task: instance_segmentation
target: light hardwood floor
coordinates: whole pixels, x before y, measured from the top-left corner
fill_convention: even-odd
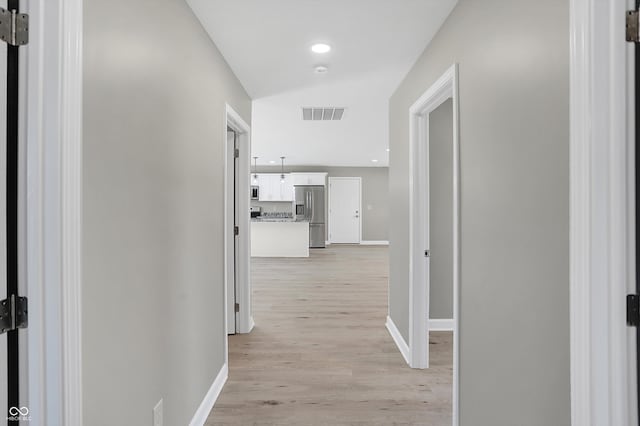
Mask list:
[[[229,378],[205,425],[414,425],[447,426],[451,425],[452,337],[449,332],[431,333],[431,369],[414,371],[407,366],[385,327],[387,311],[388,247],[334,246],[325,249],[312,250],[311,257],[302,259],[252,259],[252,273],[255,328],[250,334],[230,336]]]

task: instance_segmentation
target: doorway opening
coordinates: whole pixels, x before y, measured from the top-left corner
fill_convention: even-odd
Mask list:
[[[453,328],[453,169],[453,103],[450,97],[429,114],[428,139],[428,197],[427,201],[429,266],[428,270],[429,292],[428,298],[429,310],[427,329],[429,333],[436,331],[448,341]]]
[[[422,410],[420,390],[424,389],[425,375],[413,375],[410,386],[400,378],[407,369],[382,324],[388,310],[387,297],[389,269],[386,224],[388,170],[380,167],[314,166],[296,164],[282,146],[271,152],[257,149],[252,153],[252,167],[249,172],[251,204],[251,281],[254,315],[259,325],[250,335],[229,336],[230,371],[228,388],[221,393],[218,405],[211,414],[215,421],[252,424],[264,418],[264,406],[269,408],[269,418],[276,423],[303,423],[313,417],[318,423],[335,424],[344,419],[355,406],[371,406],[366,415],[381,420],[375,407],[388,401],[393,408],[381,421],[395,421],[414,418]],[[347,214],[358,220],[346,240],[331,240],[327,231],[332,226],[332,209],[348,205]],[[408,385],[415,391],[401,401],[394,400],[397,393],[406,391]],[[342,183],[349,185],[340,198],[335,186]],[[245,406],[248,393],[260,403]],[[233,407],[246,406],[241,413]],[[387,390],[381,398],[380,386]]]
[[[250,233],[249,220],[249,209],[250,187],[249,175],[250,157],[250,126],[227,104],[225,115],[224,155],[225,160],[224,165],[224,241],[225,325],[227,334],[246,333],[250,332],[253,327],[253,321],[251,311],[250,259],[249,252]],[[228,358],[228,343],[225,353]]]
[[[410,255],[409,334],[408,362],[412,368],[429,368],[429,338],[432,331],[453,331],[453,349],[452,424],[457,426],[458,398],[458,346],[460,242],[459,195],[459,157],[457,65],[453,65],[410,107]]]

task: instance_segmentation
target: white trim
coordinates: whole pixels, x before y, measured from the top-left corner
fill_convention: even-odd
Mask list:
[[[588,279],[590,275],[588,263],[589,251],[588,241],[590,232],[589,227],[590,202],[588,191],[578,192],[579,186],[589,186],[590,161],[589,147],[582,147],[583,141],[588,141],[590,113],[587,101],[590,90],[590,76],[589,71],[590,51],[585,47],[590,38],[586,31],[591,25],[589,21],[592,5],[582,0],[571,0],[570,7],[571,11],[570,104],[570,184],[571,188],[570,201],[570,326],[571,330],[570,341],[571,360],[570,364],[571,398],[571,422],[573,426],[583,425],[591,426],[591,400],[590,396],[591,380],[590,356],[591,352],[589,316],[590,295]],[[579,181],[585,182],[578,186]]]
[[[386,327],[403,357],[407,364],[411,364],[411,353],[409,347],[399,331],[397,327],[393,321],[390,316],[387,316],[386,323]]]
[[[411,368],[429,368],[428,326],[424,319],[429,317],[429,288],[428,275],[429,259],[424,257],[424,251],[429,249],[428,208],[428,197],[424,197],[429,187],[427,168],[429,155],[429,114],[450,97],[453,102],[453,231],[453,310],[454,320],[453,353],[452,426],[458,426],[459,394],[459,297],[460,273],[460,219],[459,206],[460,202],[459,129],[458,65],[454,64],[410,107],[409,114],[410,135],[409,170],[410,215],[409,304],[409,347],[411,351]]]
[[[82,288],[82,134],[83,101],[82,86],[83,40],[82,36],[83,20],[83,9],[81,0],[65,0],[62,10],[62,37],[61,102],[61,125],[62,231],[62,263],[61,274],[62,286],[63,338],[63,367],[64,423],[70,425],[83,425],[82,406]]]
[[[331,241],[326,240],[325,242],[325,246],[332,244],[329,242]]]
[[[454,331],[455,327],[455,319],[428,319],[427,322],[427,326],[429,331]]]
[[[636,339],[625,323],[625,296],[633,276],[635,261],[632,218],[633,210],[633,184],[631,167],[633,130],[626,122],[632,116],[627,107],[626,94],[632,92],[628,86],[627,61],[633,58],[624,37],[625,11],[632,4],[614,0],[570,0],[570,118],[571,122],[570,161],[570,248],[571,414],[573,426],[593,426],[603,424],[628,425],[637,424],[636,382],[629,356]]]
[[[246,194],[239,199],[239,223],[240,233],[238,241],[239,247],[239,259],[238,276],[236,281],[237,297],[236,301],[240,306],[238,317],[237,329],[239,333],[249,333],[254,325],[251,309],[250,250],[250,192],[251,128],[243,119],[229,104],[225,104],[223,136],[222,140],[224,145],[224,216],[224,298],[225,336],[228,332],[226,322],[227,312],[227,279],[226,266],[228,259],[227,246],[226,241],[230,236],[228,231],[230,227],[226,208],[229,198],[227,191],[226,154],[227,140],[227,127],[231,128],[236,132],[239,139],[238,143],[240,154],[238,163],[239,171],[239,194]],[[228,358],[228,338],[225,337],[226,344],[225,353]]]
[[[27,292],[29,299],[30,322],[28,332],[28,398],[33,422],[37,424],[64,424],[73,426],[82,424],[82,350],[81,333],[82,225],[82,76],[83,0],[61,0],[53,4],[45,0],[28,1],[28,10],[31,16],[30,43],[25,49],[27,57],[27,110],[26,122],[27,170]]]
[[[366,240],[368,241],[363,240],[359,243],[362,245],[389,245],[389,241],[385,240]]]
[[[356,179],[359,183],[359,231],[358,242],[345,244],[361,244],[362,240],[363,230],[363,223],[362,200],[362,177],[346,177],[328,177],[328,209],[329,215],[328,219],[329,231],[329,244],[344,244],[334,242],[331,237],[332,233],[331,227],[333,222],[331,219],[331,183],[336,180],[352,180]]]
[[[208,417],[228,378],[228,365],[226,362],[220,370],[200,405],[189,424],[189,426],[203,426],[206,422]]]

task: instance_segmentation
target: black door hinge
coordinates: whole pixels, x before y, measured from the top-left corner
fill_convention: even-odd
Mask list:
[[[240,312],[240,307],[239,303],[235,303],[235,311],[236,313]]]
[[[20,46],[28,44],[29,38],[29,14],[19,14],[16,10],[7,10],[0,7],[0,39],[10,45],[15,46]]]
[[[637,327],[640,325],[640,296],[634,294],[632,295],[627,295],[627,325]]]
[[[20,297],[13,295],[10,298],[0,301],[0,334],[21,328],[27,328],[28,324],[28,302],[26,297]]]
[[[640,42],[640,13],[636,10],[626,11],[626,40],[629,42],[633,42],[637,43]]]
[[[234,235],[238,236],[239,234],[239,228],[238,226],[234,226]]]
[[[234,156],[235,158],[239,158],[239,155],[240,153],[238,148],[234,149]]]

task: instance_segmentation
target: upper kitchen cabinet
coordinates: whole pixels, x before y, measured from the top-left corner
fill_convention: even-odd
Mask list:
[[[275,193],[274,189],[276,188],[275,183],[274,175],[270,174],[258,174],[259,197],[259,201],[275,201]]]
[[[293,186],[300,185],[312,185],[314,186],[319,185],[326,186],[326,181],[327,173],[321,173],[318,172],[314,173],[291,173],[292,184]]]
[[[278,181],[280,188],[280,193],[281,201],[287,201],[291,202],[294,198],[294,189],[293,180],[290,174],[284,174],[284,181],[283,183],[281,177],[282,176],[278,175]]]
[[[285,174],[284,182],[282,183],[281,174],[258,174],[259,201],[272,201],[289,202],[293,201],[293,187],[292,180],[289,174]]]

